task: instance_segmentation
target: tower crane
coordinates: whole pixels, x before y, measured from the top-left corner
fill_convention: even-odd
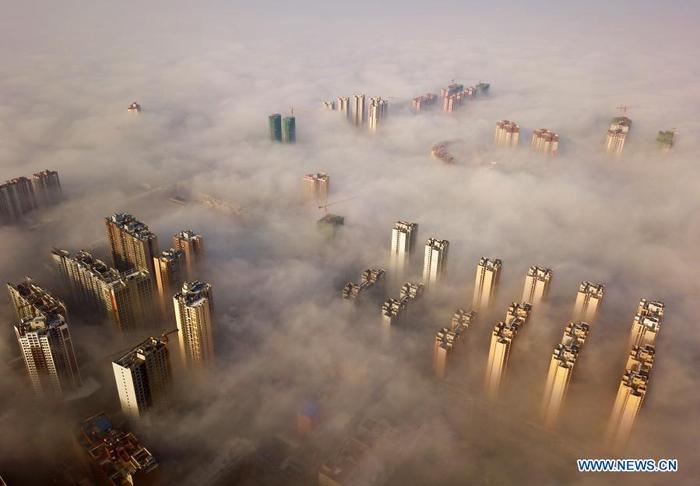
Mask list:
[[[335,201],[329,203],[327,202],[324,204],[318,206],[318,209],[323,209],[324,213],[324,214],[328,214],[328,212],[327,208],[330,206],[344,202],[354,199],[358,196],[353,196],[348,198]]]
[[[167,344],[169,341],[168,335],[179,332],[179,329],[175,328],[168,330],[162,329],[160,336],[160,340]],[[128,348],[115,352],[108,354],[103,358],[111,358],[114,356],[122,355],[135,348],[133,346]]]

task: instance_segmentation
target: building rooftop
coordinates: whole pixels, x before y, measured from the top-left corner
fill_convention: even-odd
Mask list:
[[[33,282],[30,277],[25,277],[24,281],[17,284],[7,283],[8,287],[15,290],[28,304],[44,314],[53,313],[66,314],[66,306],[61,300],[54,297],[42,288]]]
[[[105,219],[110,222],[114,223],[121,229],[130,235],[141,240],[148,240],[155,239],[156,235],[152,233],[147,225],[135,219],[135,217],[129,214],[123,213],[117,213]]]
[[[587,281],[582,281],[579,287],[579,292],[583,293],[599,298],[599,299],[603,297],[604,289],[604,285],[592,283]]]
[[[138,365],[143,361],[145,356],[159,350],[166,348],[166,344],[164,340],[153,337],[149,337],[122,356],[112,362],[126,368],[131,368]]]
[[[201,238],[201,235],[195,233],[191,230],[185,230],[175,234],[176,238],[184,240],[192,240],[196,239]]]
[[[25,318],[20,321],[20,323],[15,326],[17,333],[20,337],[24,336],[28,333],[37,333],[41,335],[46,335],[50,330],[61,326],[65,324],[65,320],[62,315],[55,313],[51,313],[46,315],[30,318]]]
[[[194,281],[192,282],[185,282],[182,287],[181,292],[176,294],[174,298],[185,305],[189,307],[200,305],[209,297],[211,290],[211,284],[198,281]]]
[[[492,259],[484,257],[481,257],[478,264],[480,267],[484,267],[487,269],[491,270],[500,269],[502,265],[502,261],[499,259]]]

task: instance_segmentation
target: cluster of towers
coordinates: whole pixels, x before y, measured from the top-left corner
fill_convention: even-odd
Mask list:
[[[273,114],[268,117],[270,137],[271,141],[283,143],[296,143],[296,128],[295,117],[292,115],[284,118],[279,114]]]
[[[614,403],[613,408],[606,432],[606,439],[613,448],[619,448],[627,442],[645,397],[655,355],[655,343],[660,327],[664,312],[664,304],[660,302],[649,301],[642,299],[638,305],[637,312],[633,320],[628,347],[629,353],[625,368]]]
[[[465,88],[464,84],[453,83],[441,89],[440,97],[432,93],[428,93],[417,97],[412,100],[412,108],[414,112],[419,112],[436,105],[441,99],[442,110],[447,113],[451,113],[461,106],[465,100],[472,99],[480,95],[485,95],[489,93],[490,84],[480,82],[476,85]]]
[[[543,422],[550,428],[556,425],[565,401],[576,365],[602,304],[605,288],[600,284],[585,281],[580,283],[574,302],[571,321],[566,324],[561,340],[554,347],[545,381],[540,410]],[[642,299],[634,320],[629,344],[630,352],[613,410],[608,430],[608,439],[618,449],[627,439],[646,392],[646,387],[654,356],[654,346],[665,304]],[[497,323],[492,330],[484,380],[485,394],[491,399],[497,398],[503,386],[514,344],[535,310],[547,300],[553,275],[552,269],[532,265],[526,273],[520,301],[511,303],[506,311],[505,318]],[[460,347],[467,329],[474,323],[477,314],[490,309],[494,301],[502,269],[502,260],[482,257],[477,264],[471,310],[459,309],[455,312],[450,326],[440,328],[435,335],[433,347],[433,369],[438,379],[444,379],[448,373],[448,362],[456,349]],[[411,302],[423,295],[424,291],[440,283],[445,277],[449,244],[447,240],[428,238],[425,247],[422,282],[407,282],[402,287],[399,299],[389,298],[383,304],[381,309],[383,324],[391,326],[403,315]],[[418,224],[398,220],[392,230],[391,247],[391,266],[397,276],[402,275],[410,261],[417,237]],[[360,284],[348,283],[342,292],[345,299],[352,299],[375,283],[377,275],[383,275],[383,271],[366,270]]]
[[[531,142],[531,149],[536,152],[554,155],[558,152],[559,140],[559,135],[549,129],[541,128],[533,131]],[[494,141],[496,145],[504,147],[517,147],[519,143],[520,132],[520,128],[518,124],[509,120],[500,120],[496,125],[494,136]]]
[[[377,286],[380,282],[383,283],[385,271],[383,269],[371,268],[366,270],[361,274],[360,283],[349,282],[343,287],[342,294],[343,298],[351,300],[358,299],[360,295],[366,292],[370,289]]]
[[[38,208],[51,206],[58,203],[62,198],[62,192],[58,172],[49,169],[32,174],[31,179],[23,176],[8,180],[0,185],[0,224],[12,223],[18,220],[24,215]]]
[[[382,122],[388,115],[388,101],[380,97],[373,97],[369,98],[369,104],[365,94],[355,94],[352,98],[348,97],[338,97],[336,101],[324,101],[324,107],[330,111],[339,111],[357,127],[367,125],[369,132],[376,132]]]
[[[185,367],[197,367],[213,361],[213,306],[211,285],[195,279],[204,258],[204,245],[202,236],[188,230],[173,235],[171,248],[159,252],[157,236],[144,224],[129,214],[118,213],[105,219],[114,268],[83,249],[72,255],[67,250],[55,249],[51,253],[58,273],[69,292],[71,302],[83,309],[108,318],[120,332],[155,330],[160,322],[174,322],[177,328],[164,333],[159,337],[150,337],[121,354],[112,363],[122,409],[128,415],[139,416],[164,397],[171,381],[171,370],[167,334],[178,332],[179,353]],[[82,383],[69,329],[67,306],[28,278],[17,284],[8,284],[8,290],[19,321],[15,326],[15,332],[33,388],[39,394],[66,396],[80,387]]]

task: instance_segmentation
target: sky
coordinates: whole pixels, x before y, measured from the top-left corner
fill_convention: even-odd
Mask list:
[[[395,424],[394,432],[360,468],[370,484],[505,484],[524,481],[545,484],[605,484],[611,477],[577,475],[574,459],[605,455],[599,443],[624,366],[626,338],[639,298],[662,300],[667,306],[649,391],[625,457],[679,457],[675,484],[694,484],[700,472],[694,462],[699,408],[695,298],[698,294],[698,120],[697,5],[692,2],[470,2],[240,2],[59,2],[4,0],[0,20],[0,180],[51,168],[59,171],[66,201],[20,225],[0,227],[0,271],[7,282],[30,275],[60,296],[66,292],[50,271],[50,248],[89,249],[108,259],[103,218],[115,212],[130,212],[148,224],[166,249],[172,233],[189,227],[205,236],[208,262],[200,277],[214,285],[218,364],[202,377],[180,371],[170,403],[133,428],[156,454],[169,481],[185,484],[208,482],[212,458],[239,458],[292,427],[297,409],[309,398],[320,402],[324,420],[308,448],[328,456],[362,415],[385,416]],[[57,405],[35,401],[18,364],[12,310],[7,299],[0,304],[0,472],[18,484],[33,484],[21,465],[40,463],[48,470],[78,419],[94,411],[95,404]],[[381,296],[353,307],[340,300],[340,287],[371,267],[387,267],[390,229],[397,219],[418,222],[420,245],[430,236],[450,240],[447,281],[418,304],[410,318],[387,340],[378,321]],[[540,431],[535,414],[552,348],[560,339],[581,280],[605,283],[605,301],[575,374],[562,423],[553,434]],[[499,403],[485,403],[480,390],[490,330],[519,293],[529,265],[549,266],[555,271],[550,303],[535,316],[517,342],[504,395]],[[504,269],[497,305],[476,322],[448,385],[437,384],[429,371],[434,330],[447,325],[455,308],[470,306],[475,265],[481,255],[503,259]],[[84,373],[103,384],[97,403],[110,413],[117,409],[108,357],[139,337],[117,337],[107,324],[77,312],[70,324]],[[322,101],[359,92],[388,98],[390,116],[375,136],[352,128],[337,113],[323,111]],[[437,91],[452,80],[491,83],[491,93],[450,116],[439,112],[411,114],[410,98]],[[318,170],[330,174],[332,211],[347,219],[334,241],[320,239],[314,223],[323,213],[301,202],[301,176]],[[613,159],[602,152],[605,129],[621,104],[634,124],[623,156]],[[297,116],[297,145],[272,145],[267,135],[267,114],[292,111]],[[194,203],[183,206],[170,202],[176,186],[219,198],[240,211],[234,217]],[[533,129],[550,127],[561,135],[560,154],[552,160],[526,149]],[[521,144],[517,150],[499,150],[492,143],[494,124],[505,117],[521,124]],[[678,129],[678,143],[670,153],[659,153],[653,140],[660,129]],[[448,167],[430,157],[430,146],[448,140],[458,163]],[[653,485],[664,477],[633,475],[613,479]],[[144,107],[137,117],[124,110],[135,99]],[[397,296],[400,283],[390,280],[384,297]]]

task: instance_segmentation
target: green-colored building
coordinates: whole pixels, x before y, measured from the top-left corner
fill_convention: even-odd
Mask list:
[[[317,221],[317,228],[320,233],[327,238],[331,239],[334,238],[339,228],[344,225],[344,217],[339,215],[331,214],[327,214]]]
[[[656,141],[660,149],[668,150],[672,148],[674,144],[675,138],[675,131],[659,131]]]
[[[483,95],[487,95],[489,92],[490,85],[491,84],[487,83],[479,82],[475,87],[477,91],[477,94]]]
[[[284,143],[295,143],[296,139],[295,117],[293,116],[283,118],[282,131],[282,139]]]
[[[282,142],[282,119],[280,114],[273,114],[269,116],[269,123],[270,139],[273,141]]]

